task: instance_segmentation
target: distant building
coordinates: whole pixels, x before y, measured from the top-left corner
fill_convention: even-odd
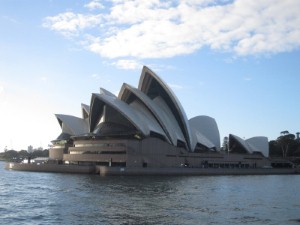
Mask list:
[[[69,115],[55,114],[63,132],[52,142],[53,146],[49,149],[49,157],[62,163],[85,165],[99,165],[111,167],[150,167],[154,168],[199,167],[244,168],[262,167],[269,164],[268,158],[268,139],[264,137],[255,137],[245,141],[237,136],[229,135],[229,151],[225,152],[220,150],[220,136],[218,127],[214,118],[207,116],[198,116],[188,119],[181,104],[173,92],[163,80],[147,67],[143,67],[138,88],[133,87],[124,83],[117,97],[101,87],[100,93],[92,93],[90,105],[81,104],[82,118]]]
[[[43,147],[39,147],[35,150],[42,151],[44,150]]]
[[[29,145],[27,150],[29,154],[30,153],[34,152],[33,146],[30,145],[30,147]]]

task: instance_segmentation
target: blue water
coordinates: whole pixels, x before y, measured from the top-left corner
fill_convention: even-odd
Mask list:
[[[222,176],[154,177],[103,177],[96,175],[77,175],[10,171],[4,169],[4,163],[0,161],[0,224],[56,224],[149,224],[192,224],[261,224],[265,225],[300,224],[300,175],[238,176]]]

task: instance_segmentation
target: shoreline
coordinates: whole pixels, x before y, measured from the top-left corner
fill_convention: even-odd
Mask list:
[[[300,168],[185,168],[138,168],[130,167],[132,168],[120,167],[96,166],[65,165],[49,164],[43,164],[39,165],[35,164],[28,164],[14,163],[10,162],[5,164],[5,168],[9,170],[21,171],[36,172],[64,173],[83,174],[98,174],[101,176],[127,176],[138,175],[136,176],[145,175],[153,175],[160,176],[158,175],[183,176],[190,176],[188,175],[196,176],[233,175],[289,175],[293,174],[300,175]]]

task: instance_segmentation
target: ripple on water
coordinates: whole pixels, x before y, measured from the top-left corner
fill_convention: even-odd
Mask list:
[[[102,177],[95,175],[82,175],[39,173],[29,173],[4,170],[0,163],[0,197],[1,201],[0,208],[0,224],[24,225],[31,224],[72,224],[76,225],[83,224],[132,224],[144,224],[148,225],[165,224],[201,225],[242,224],[264,225],[279,224],[295,225],[300,223],[299,215],[300,207],[296,194],[300,186],[300,176],[254,176],[174,177]]]

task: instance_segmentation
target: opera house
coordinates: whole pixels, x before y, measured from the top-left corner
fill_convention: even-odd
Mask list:
[[[222,151],[220,144],[220,136],[218,127],[215,119],[208,116],[198,116],[188,119],[182,106],[173,92],[160,77],[144,65],[137,88],[124,83],[117,97],[105,89],[100,88],[100,93],[92,93],[90,105],[81,104],[82,118],[69,115],[57,114],[56,116],[62,131],[56,140],[51,141],[53,145],[49,151],[49,158],[61,164],[96,166],[110,168],[135,168],[136,170],[146,168],[257,168],[270,165],[268,147],[268,139],[264,137],[256,137],[245,140],[235,135],[229,134],[229,151]]]

